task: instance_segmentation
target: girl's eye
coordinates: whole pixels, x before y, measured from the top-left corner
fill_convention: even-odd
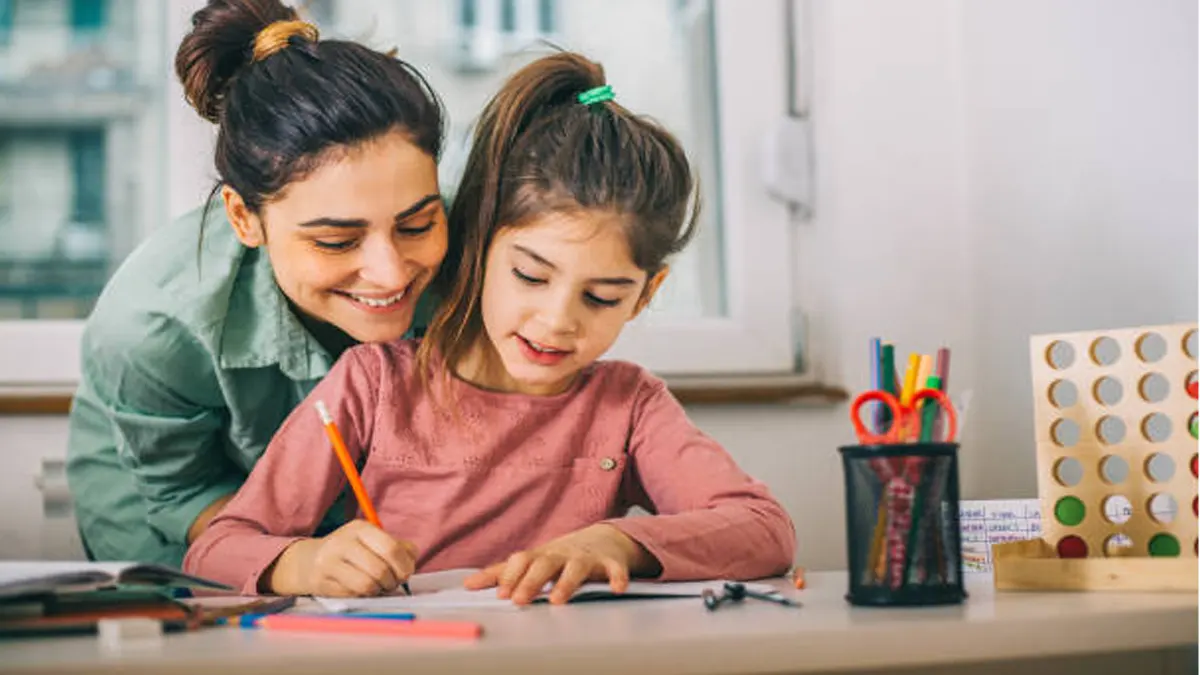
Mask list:
[[[621,303],[621,299],[608,299],[602,298],[590,293],[585,293],[585,299],[591,304],[602,307],[614,307]]]
[[[512,271],[513,275],[524,283],[532,285],[540,285],[546,283],[545,279],[538,278],[527,275],[522,272],[517,268],[513,268]]]
[[[436,222],[432,220],[424,226],[415,228],[397,228],[398,233],[405,236],[418,236],[427,233],[433,229],[436,223]]]
[[[357,241],[351,238],[350,240],[336,241],[328,241],[314,240],[314,245],[321,249],[333,251],[340,251],[350,249]]]

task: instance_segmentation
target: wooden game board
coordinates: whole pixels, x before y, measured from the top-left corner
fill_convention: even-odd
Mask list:
[[[1043,515],[1043,536],[1038,541],[999,545],[994,549],[997,588],[1197,588],[1197,555],[1196,324],[1179,324],[1035,336],[1030,339],[1039,496]]]

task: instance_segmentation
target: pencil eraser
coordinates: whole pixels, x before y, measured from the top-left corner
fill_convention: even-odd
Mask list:
[[[98,636],[101,643],[107,647],[115,648],[132,643],[142,644],[161,641],[163,632],[161,622],[155,619],[139,618],[103,619],[98,622]]]

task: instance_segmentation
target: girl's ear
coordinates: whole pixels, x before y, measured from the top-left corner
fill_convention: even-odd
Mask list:
[[[635,306],[632,314],[630,320],[637,317],[648,305],[652,300],[655,294],[669,274],[669,266],[665,266],[648,280],[644,289]]]
[[[242,244],[250,248],[260,247],[264,242],[262,226],[260,219],[250,211],[238,192],[226,185],[221,188],[221,193],[225,208],[227,217],[237,237]]]

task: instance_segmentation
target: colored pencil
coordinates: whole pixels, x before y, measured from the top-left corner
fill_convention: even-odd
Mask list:
[[[314,404],[343,471],[347,478],[360,507],[366,519],[376,527],[382,529],[382,525],[375,509],[367,493],[348,450],[332,416],[323,401],[319,400]],[[401,582],[402,589],[409,595],[413,595],[407,582]]]

